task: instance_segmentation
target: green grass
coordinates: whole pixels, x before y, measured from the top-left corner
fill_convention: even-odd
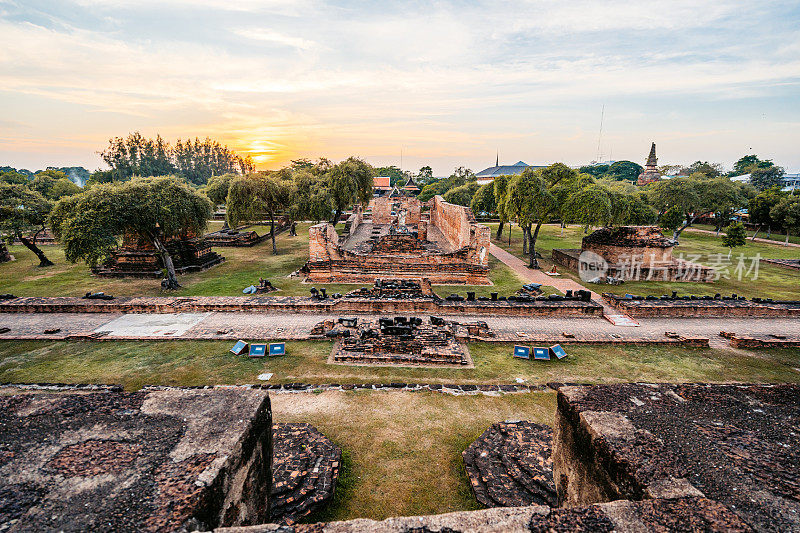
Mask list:
[[[472,494],[464,469],[461,452],[494,422],[510,419],[522,419],[551,424],[555,410],[555,393],[509,395],[501,397],[467,396],[456,397],[437,393],[367,392],[329,392],[318,395],[272,395],[273,418],[275,422],[309,422],[343,449],[343,468],[332,504],[309,518],[307,522],[343,520],[355,518],[382,519],[393,516],[423,515],[481,508]]]
[[[0,341],[0,382],[120,383],[128,390],[135,390],[144,385],[194,386],[199,385],[257,383],[256,376],[264,371],[274,373],[271,383],[303,382],[308,383],[416,382],[507,383],[521,377],[528,383],[545,383],[554,381],[594,382],[599,383],[641,381],[800,381],[800,349],[772,350],[753,352],[661,346],[631,346],[567,345],[568,358],[560,361],[538,362],[512,358],[510,344],[470,343],[469,348],[475,365],[474,369],[330,365],[326,362],[332,346],[328,341],[288,342],[286,356],[261,360],[234,356],[228,352],[232,342],[214,341],[86,342],[64,341]]]
[[[800,249],[777,245],[748,241],[746,245],[734,250],[733,261],[728,268],[730,279],[721,278],[713,283],[686,283],[651,281],[627,282],[619,286],[587,284],[597,292],[608,292],[616,294],[630,293],[644,296],[668,294],[675,290],[681,294],[712,295],[716,293],[729,294],[734,293],[748,297],[765,297],[787,300],[800,300],[800,272],[760,262],[757,281],[745,276],[740,280],[736,276],[737,257],[741,252],[746,259],[760,253],[761,258],[800,258]],[[723,246],[721,238],[713,235],[684,231],[680,237],[680,244],[674,250],[673,256],[678,257],[682,253],[687,260],[697,253],[701,255],[700,263],[708,265],[714,260],[710,257],[720,254],[724,260],[729,250]],[[553,248],[580,248],[584,233],[581,227],[573,226],[566,228],[561,237],[561,229],[554,225],[542,226],[536,248],[543,257],[541,265],[544,270],[552,267],[551,252]],[[522,254],[522,234],[518,226],[513,227],[511,245],[508,244],[508,234],[505,230],[502,244],[494,240],[495,244],[520,257],[527,260]],[[561,275],[583,283],[575,272],[559,267]],[[494,235],[497,224],[490,224]],[[745,265],[748,269],[752,262],[745,260]]]
[[[303,283],[299,278],[287,278],[289,274],[300,268],[308,259],[308,224],[298,224],[298,236],[290,237],[287,231],[277,236],[278,254],[273,256],[269,239],[251,248],[215,248],[227,261],[204,272],[186,274],[178,277],[183,288],[171,294],[182,296],[225,296],[242,295],[242,289],[252,284],[257,284],[260,277],[270,280],[280,291],[272,294],[279,296],[308,295],[311,286]],[[160,280],[106,279],[94,277],[84,263],[66,264],[62,247],[55,245],[42,248],[55,265],[41,269],[34,255],[23,246],[8,247],[17,261],[0,264],[0,293],[11,293],[17,296],[81,296],[89,291],[101,291],[117,296],[147,296],[160,295]],[[488,296],[492,291],[511,295],[524,283],[513,271],[490,257],[492,286],[436,286],[435,290],[444,296],[457,291],[463,295],[468,290],[474,290],[478,296]],[[328,294],[345,293],[363,285],[360,284],[316,284],[328,288]],[[261,234],[268,231],[268,226],[258,226],[253,228]],[[212,222],[209,232],[220,228],[222,222]]]
[[[766,228],[762,228],[758,233],[757,238],[765,238],[783,243],[787,234],[773,231],[768,238]],[[716,231],[716,229],[713,225],[705,224],[692,224],[693,228],[701,229],[711,231]],[[794,235],[789,235],[789,242],[791,243],[800,244],[800,236]],[[748,237],[752,237],[756,230],[746,229]],[[720,234],[720,235],[724,234],[724,229]]]

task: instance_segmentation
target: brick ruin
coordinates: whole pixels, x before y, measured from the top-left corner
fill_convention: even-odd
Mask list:
[[[235,229],[227,228],[205,234],[204,238],[207,243],[212,246],[227,247],[251,247],[263,242],[271,237],[270,231],[260,235],[254,230],[248,230],[252,226],[244,225]],[[292,222],[288,216],[283,216],[275,221],[275,226],[274,230],[276,235],[281,233],[290,229]],[[269,225],[269,221],[261,223]]]
[[[798,531],[800,527],[800,423],[800,384],[758,385],[732,384],[639,384],[561,387],[558,392],[553,455],[554,475],[560,505],[571,507],[620,500],[674,501],[683,498],[712,500],[723,510],[738,516],[740,524],[738,531]],[[705,530],[699,525],[684,530]],[[676,518],[690,512],[687,507]]]
[[[369,283],[381,278],[415,279],[425,277],[435,284],[489,285],[488,253],[490,232],[488,227],[477,223],[469,208],[447,203],[439,195],[424,203],[412,196],[373,198],[371,216],[365,216],[358,206],[348,219],[341,237],[330,223],[321,223],[309,228],[309,260],[301,270],[306,281],[316,283]]]
[[[607,265],[607,270],[598,270],[597,280],[603,281],[609,277],[624,280],[688,282],[713,282],[715,275],[714,269],[695,263],[673,257],[673,250],[677,242],[663,236],[660,229],[655,226],[618,226],[598,229],[582,239],[582,249],[553,249],[552,258],[556,264],[578,271],[581,266],[580,262],[593,261],[598,255]],[[584,254],[586,251],[596,255]]]
[[[123,239],[123,243],[106,263],[92,269],[93,274],[101,277],[118,278],[146,278],[159,279],[163,277],[163,264],[159,253],[148,239],[136,234],[126,234]],[[188,234],[183,237],[169,240],[165,244],[171,255],[177,273],[197,272],[205,270],[223,262],[225,258],[212,250],[210,242],[201,237],[196,237]]]
[[[432,316],[427,321],[417,317],[380,318],[376,320],[365,320],[340,318],[337,323],[330,319],[317,324],[311,332],[312,336],[320,336],[339,339],[334,346],[329,362],[335,363],[393,365],[453,366],[461,367],[471,366],[471,358],[466,347],[457,336],[461,324]],[[485,323],[479,322],[475,324],[464,325],[468,335],[474,333],[476,337],[491,335]]]
[[[753,298],[749,300],[736,294],[724,297],[720,294],[699,296],[695,295],[679,295],[675,291],[670,295],[655,296],[621,295],[605,293],[601,296],[609,304],[632,317],[641,318],[655,317],[684,318],[733,317],[770,318],[800,317],[800,301],[777,301],[770,298]]]
[[[9,389],[0,396],[0,509],[0,531],[184,531],[267,522],[271,482],[272,422],[270,404],[266,391],[237,389],[155,389],[129,393],[113,390],[74,390],[63,392]]]

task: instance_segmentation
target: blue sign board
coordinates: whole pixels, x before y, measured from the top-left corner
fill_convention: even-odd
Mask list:
[[[285,355],[286,351],[285,350],[285,343],[281,342],[282,343],[271,343],[269,346],[269,356]]]
[[[240,355],[245,352],[248,346],[247,342],[243,341],[244,340],[240,340],[231,348],[230,352],[231,352],[236,355]]]
[[[534,360],[550,360],[549,348],[538,347],[534,347]]]
[[[530,347],[515,345],[514,347],[513,356],[519,358],[530,359]]]
[[[563,348],[558,344],[557,345],[551,346],[550,349],[551,354],[558,358],[559,359],[561,359],[567,356],[567,354]]]
[[[251,344],[249,354],[250,357],[265,357],[267,349],[267,344]]]

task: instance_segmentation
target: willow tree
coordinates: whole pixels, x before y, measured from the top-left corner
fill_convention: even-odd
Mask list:
[[[360,159],[351,157],[333,166],[326,173],[329,190],[334,210],[333,224],[337,224],[344,210],[357,203],[367,204],[372,196],[373,192],[373,184],[374,170],[372,166]]]
[[[166,272],[166,282],[161,285],[170,290],[179,288],[173,261],[165,243],[169,240],[202,233],[206,228],[212,212],[210,201],[178,178],[167,176],[151,178],[140,178],[119,184],[100,184],[80,194],[68,197],[59,201],[50,216],[50,223],[54,234],[63,244],[67,260],[74,263],[81,259],[91,266],[96,266],[100,261],[108,259],[117,247],[120,240],[125,234],[135,234],[145,238],[152,244],[159,254]]]
[[[0,230],[10,245],[16,239],[37,256],[40,268],[54,265],[36,244],[37,237],[46,227],[47,217],[52,207],[51,203],[40,193],[23,184],[4,182],[0,182]]]
[[[530,257],[529,268],[538,268],[535,248],[541,226],[557,215],[568,200],[570,196],[586,184],[586,179],[581,179],[578,172],[561,163],[556,163],[543,169],[534,170],[530,168],[524,170],[521,175],[514,178],[509,182],[504,204],[509,219],[516,217],[523,230],[525,251]]]
[[[234,178],[230,184],[226,204],[226,214],[229,224],[236,228],[241,220],[251,221],[263,218],[265,216],[270,220],[271,228],[270,232],[271,236],[273,254],[277,253],[276,243],[275,220],[278,214],[288,210],[293,203],[295,192],[294,183],[288,179],[283,179],[277,174],[256,173]]]

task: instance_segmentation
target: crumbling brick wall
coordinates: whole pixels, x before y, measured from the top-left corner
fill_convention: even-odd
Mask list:
[[[338,235],[334,227],[328,223],[319,223],[309,228],[309,261],[314,262],[324,261],[341,260],[342,258],[338,248]]]
[[[392,212],[394,211],[396,216],[401,210],[405,209],[406,213],[405,220],[406,225],[416,225],[420,222],[422,207],[422,203],[415,197],[380,197],[373,200],[372,213],[372,222],[375,224],[390,224],[393,220]]]

